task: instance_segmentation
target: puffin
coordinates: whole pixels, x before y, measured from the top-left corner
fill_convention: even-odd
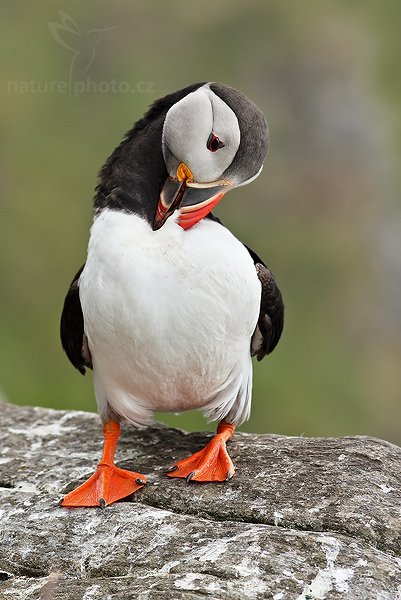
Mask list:
[[[60,329],[62,346],[73,366],[82,374],[92,368],[95,394],[103,428],[103,453],[95,471],[88,480],[65,496],[59,504],[64,507],[103,507],[133,494],[147,483],[145,474],[121,469],[115,465],[115,453],[123,420],[141,428],[152,424],[154,412],[179,412],[196,409],[202,411],[208,420],[218,422],[216,434],[203,449],[171,466],[165,473],[169,478],[183,478],[188,482],[224,482],[234,475],[234,467],[225,444],[250,414],[252,387],[252,356],[260,360],[276,348],[283,329],[284,307],[281,292],[271,271],[255,252],[236,238],[211,211],[229,191],[252,182],[261,172],[267,152],[269,136],[266,120],[260,109],[240,91],[216,82],[200,82],[155,101],[143,117],[135,123],[101,169],[94,199],[94,214],[85,264],[75,275],[65,298]]]

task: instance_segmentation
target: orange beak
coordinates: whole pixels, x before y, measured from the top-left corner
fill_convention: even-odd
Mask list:
[[[166,181],[161,192],[152,228],[156,230],[160,229],[171,215],[178,209],[180,209],[177,221],[180,226],[185,230],[190,228],[206,216],[217,204],[232,186],[231,182],[227,180],[222,180],[206,183],[201,183],[195,182],[192,173],[189,168],[185,163],[181,163],[178,168],[176,178],[169,177]]]

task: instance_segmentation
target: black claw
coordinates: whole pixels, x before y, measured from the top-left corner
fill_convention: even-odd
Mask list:
[[[179,466],[175,465],[171,467],[167,470],[167,473],[169,473],[177,470],[179,468],[177,467]]]
[[[186,482],[189,483],[194,476],[195,475],[195,471],[192,471],[186,478]]]
[[[231,470],[228,470],[226,478],[226,482],[227,481],[233,477],[233,472],[232,474]]]
[[[136,483],[140,485],[145,485],[146,482],[140,478],[136,478]]]
[[[104,509],[106,507],[106,503],[105,499],[101,498],[99,501],[99,505],[101,509]]]

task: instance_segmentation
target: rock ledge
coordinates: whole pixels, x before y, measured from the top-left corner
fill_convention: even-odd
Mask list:
[[[173,462],[202,447],[210,434],[188,434],[159,425],[140,431],[124,425],[117,453],[117,465],[149,474],[149,484],[128,501],[118,503],[104,509],[59,509],[59,498],[91,474],[101,451],[101,430],[97,415],[0,404],[0,426],[2,445],[0,453],[0,599],[95,600],[228,598],[234,600],[268,598],[274,600],[362,599],[401,600],[401,448],[370,437],[322,438],[301,438],[237,433],[228,448],[237,470],[234,479],[224,484],[187,484],[181,480],[168,480],[162,472]]]

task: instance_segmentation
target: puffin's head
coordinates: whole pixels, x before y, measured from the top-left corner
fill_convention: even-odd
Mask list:
[[[181,209],[177,221],[184,229],[188,229],[208,214],[229,189],[252,182],[261,171],[268,147],[268,128],[263,114],[255,104],[235,89],[216,83],[207,83],[186,95],[168,109],[165,116],[162,132],[162,152],[168,175],[162,189],[152,227],[156,230],[162,227],[168,218],[177,209]]]
[[[101,171],[94,202],[97,215],[105,208],[137,213],[146,219],[154,230],[160,229],[169,217],[179,208],[178,222],[184,229],[188,229],[207,215],[228,190],[250,182],[260,173],[268,146],[268,132],[264,115],[255,105],[241,93],[230,87],[216,83],[197,83],[157,100],[143,117],[132,128],[107,160]]]

